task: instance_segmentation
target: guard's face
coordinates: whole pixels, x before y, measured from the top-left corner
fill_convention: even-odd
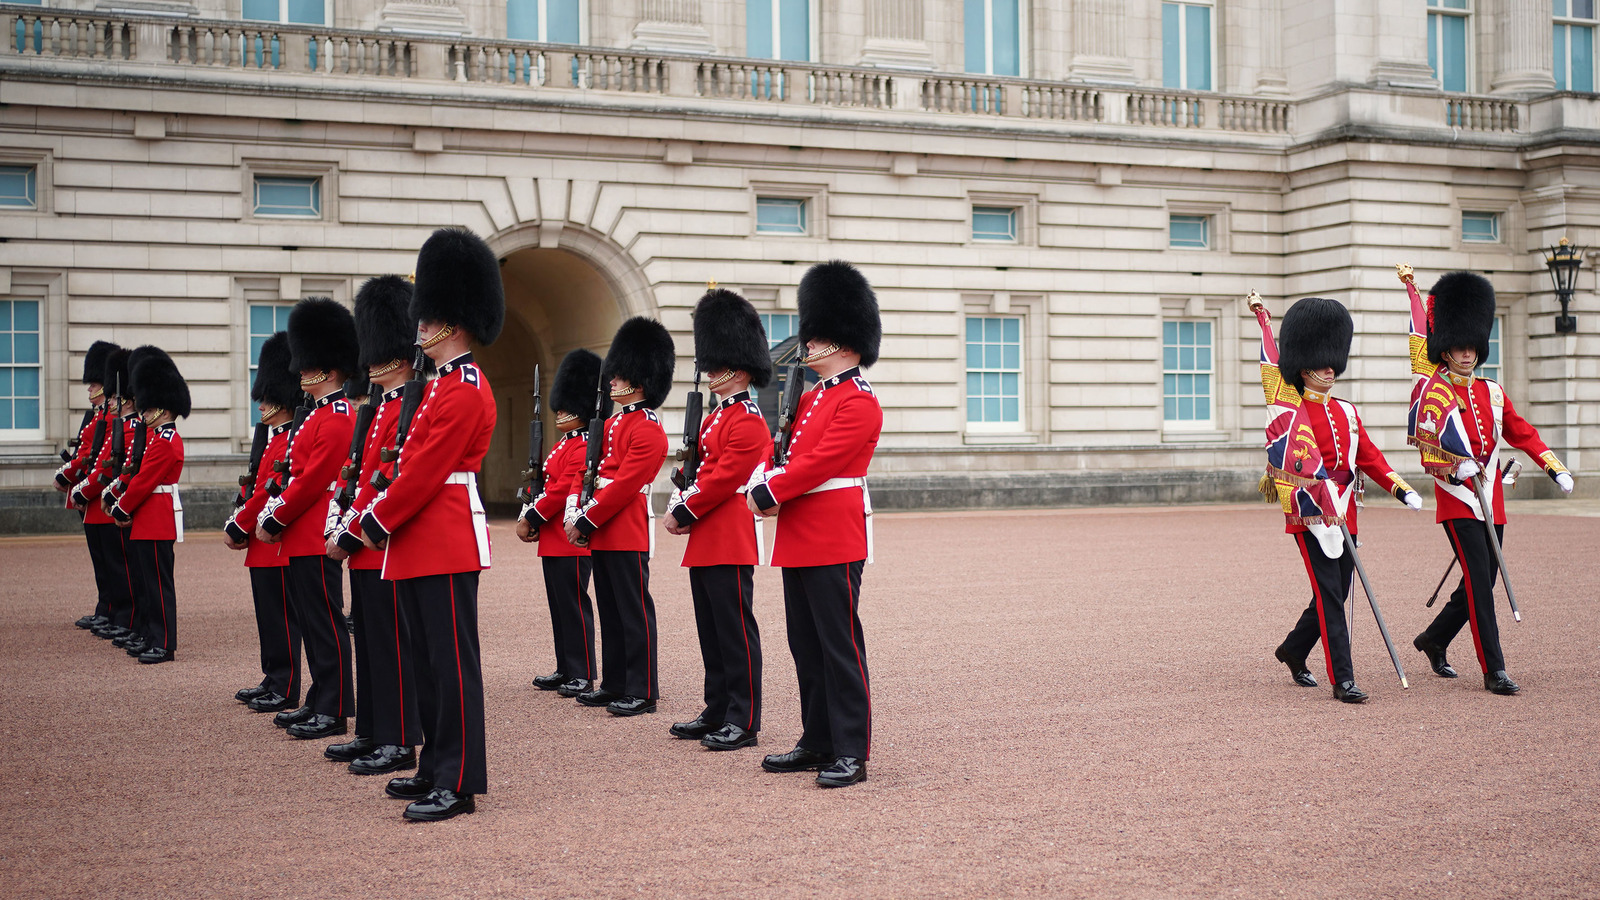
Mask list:
[[[97,382],[91,382],[86,385],[87,393],[88,398],[91,404],[98,404],[103,400],[104,388],[102,384]]]
[[[633,385],[628,381],[620,377],[612,377],[609,382],[611,398],[619,400],[628,397],[635,393],[639,393],[640,389]]]
[[[1459,373],[1471,372],[1476,366],[1478,361],[1476,348],[1460,347],[1451,349],[1443,354],[1445,361],[1451,368]]]
[[[1307,388],[1325,393],[1333,386],[1336,376],[1333,367],[1324,367],[1319,369],[1310,369],[1302,370],[1302,378]]]
[[[435,321],[420,321],[418,328],[418,344],[425,344],[442,330],[446,327],[446,323]]]

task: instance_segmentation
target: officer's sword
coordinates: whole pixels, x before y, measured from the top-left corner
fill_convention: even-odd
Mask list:
[[[1403,689],[1409,687],[1408,681],[1368,578],[1356,547],[1354,538],[1345,524],[1341,523],[1340,528],[1350,552],[1363,587]]]
[[[1494,527],[1494,511],[1488,500],[1483,484],[1483,472],[1470,478],[1482,510],[1489,544],[1492,550],[1500,572],[1500,580],[1505,590],[1515,621],[1520,622],[1522,618],[1509,577],[1499,539]]]
[[[1425,605],[1431,609],[1457,563],[1456,557],[1452,554],[1446,570],[1439,583]],[[1502,485],[1506,487],[1514,487],[1522,468],[1520,461],[1513,460],[1506,468],[1502,477]]]

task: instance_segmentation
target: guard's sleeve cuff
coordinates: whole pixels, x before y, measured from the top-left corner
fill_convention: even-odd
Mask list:
[[[750,488],[749,495],[759,509],[768,509],[778,506],[779,502],[767,483],[763,483]]]
[[[362,550],[364,545],[360,538],[351,531],[347,529],[341,531],[336,538],[337,545],[348,553],[354,554]]]
[[[64,488],[70,488],[73,484],[64,473],[58,472],[55,476],[55,483]]]
[[[286,525],[280,522],[273,516],[269,515],[260,521],[260,528],[270,535],[275,536],[285,531]]]
[[[374,512],[369,511],[360,519],[360,525],[364,534],[375,544],[381,544],[389,539],[390,533],[379,521]]]
[[[586,514],[578,517],[575,522],[576,529],[584,536],[588,536],[598,529],[598,525],[591,521]]]
[[[681,526],[687,527],[698,521],[698,517],[689,509],[686,503],[680,503],[672,507],[668,512],[678,523]]]
[[[120,505],[114,505],[111,509],[110,514],[118,523],[126,523],[131,521],[132,516],[121,508]]]
[[[532,527],[537,528],[549,522],[537,510],[533,504],[527,504],[524,509],[522,518],[526,520]]]
[[[234,543],[241,543],[246,541],[249,536],[235,519],[230,518],[224,527],[224,531]]]

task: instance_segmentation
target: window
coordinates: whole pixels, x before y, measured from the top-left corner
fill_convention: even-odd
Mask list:
[[[1477,376],[1501,383],[1502,367],[1502,350],[1501,346],[1502,318],[1497,316],[1492,326],[1489,341],[1489,352],[1486,358],[1480,362],[1476,372]]]
[[[978,241],[1016,242],[1018,238],[1018,208],[974,206],[972,213],[972,240]]]
[[[242,0],[242,18],[248,20],[303,24],[328,24],[331,19],[331,0]]]
[[[1021,319],[1016,317],[989,317],[969,316],[966,320],[966,375],[967,421],[969,426],[980,425],[1010,430],[1021,427],[1022,396]]]
[[[38,209],[37,176],[38,167],[34,165],[0,165],[0,208]]]
[[[293,177],[257,175],[254,179],[253,211],[256,216],[272,216],[318,218],[322,217],[321,177]]]
[[[762,234],[807,235],[807,200],[800,198],[757,197],[756,232]]]
[[[1596,21],[1595,12],[1595,0],[1552,0],[1555,21],[1553,27],[1553,60],[1554,76],[1557,89],[1593,93],[1595,76],[1594,41]]]
[[[1162,75],[1164,87],[1201,91],[1212,91],[1214,44],[1211,3],[1162,3]]]
[[[1211,217],[1203,215],[1174,215],[1169,218],[1169,247],[1177,249],[1211,249]]]
[[[287,329],[292,304],[249,304],[249,383],[253,387],[261,347],[274,333]],[[251,403],[250,422],[252,427],[260,422],[259,410]]]
[[[1429,63],[1445,91],[1468,91],[1470,82],[1469,63],[1469,35],[1470,0],[1428,0],[1428,47]]]
[[[1209,426],[1212,420],[1212,386],[1213,364],[1212,323],[1207,321],[1180,321],[1168,320],[1163,322],[1163,417],[1166,424]]]
[[[583,44],[585,18],[582,0],[507,0],[506,8],[507,22],[507,36],[512,39],[556,43]]]
[[[761,323],[766,333],[770,349],[774,348],[784,340],[796,334],[798,330],[798,314],[760,313]]]
[[[1018,77],[1021,73],[1020,5],[1018,0],[964,0],[964,37],[965,71],[971,73]]]
[[[746,0],[747,44],[746,55],[755,58],[806,61],[811,59],[811,14],[809,0]]]
[[[29,300],[0,300],[0,432],[39,431],[41,425],[40,302]]]
[[[1467,242],[1477,242],[1496,243],[1500,242],[1500,214],[1493,212],[1462,212],[1462,241]]]

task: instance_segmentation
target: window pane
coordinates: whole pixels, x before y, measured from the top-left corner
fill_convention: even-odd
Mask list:
[[[1588,27],[1573,27],[1571,31],[1571,65],[1570,90],[1591,93],[1594,89],[1594,59],[1593,46],[1595,29]]]
[[[12,374],[14,370],[10,368],[0,368],[0,397],[9,397],[13,396],[12,387]]]
[[[1195,368],[1199,371],[1210,371],[1211,367],[1211,351],[1209,343],[1209,334],[1202,340],[1202,344],[1195,349]]]
[[[1163,392],[1165,396],[1171,397],[1176,395],[1176,386],[1177,376],[1174,374],[1167,374],[1163,376]]]
[[[27,208],[36,208],[36,166],[0,165],[0,207]]]
[[[778,0],[780,20],[780,30],[781,52],[777,58],[802,61],[810,59],[809,25],[809,0]]]
[[[273,333],[273,312],[270,307],[262,305],[252,305],[249,310],[250,320],[250,330],[253,335],[269,335]]]
[[[8,399],[0,399],[0,429],[9,429],[13,427],[12,420],[12,413],[13,403]]]
[[[1451,9],[1464,10],[1468,9],[1468,0],[1442,0],[1442,3],[1438,4],[1444,8]]]
[[[1594,0],[1573,0],[1572,5],[1572,16],[1578,18],[1583,18],[1590,19],[1594,18]]]
[[[1209,402],[1209,393],[1203,393],[1195,398],[1194,405],[1195,420],[1200,421],[1205,421],[1210,419]]]
[[[507,37],[516,40],[539,40],[538,25],[538,0],[507,0]]]
[[[1178,405],[1177,400],[1173,395],[1168,395],[1164,400],[1164,420],[1173,421],[1177,420],[1178,414]]]
[[[982,422],[982,401],[979,397],[969,395],[967,402],[967,418],[969,422]]]
[[[983,402],[984,420],[992,422],[1000,421],[1001,411],[1001,405],[999,397],[986,397]]]
[[[1189,6],[1185,8],[1186,20],[1187,81],[1184,86],[1191,90],[1211,90],[1211,61],[1210,8],[1202,6]]]
[[[0,300],[0,331],[11,331],[12,314],[11,313],[12,305],[11,301],[6,301]]]
[[[1166,343],[1163,349],[1163,368],[1166,370],[1175,370],[1178,366],[1178,349],[1173,338],[1169,338]]]
[[[981,387],[981,375],[977,373],[969,373],[967,376],[967,392],[969,396],[980,396],[982,392]]]
[[[1176,342],[1177,338],[1177,323],[1171,321],[1163,322],[1163,341],[1167,344],[1172,344]]]
[[[325,24],[325,5],[324,0],[287,0],[287,21],[291,23],[314,24]]]
[[[1001,368],[1002,361],[1001,356],[1002,347],[997,344],[986,344],[984,348],[984,367],[988,369],[996,369]]]
[[[1566,48],[1568,25],[1554,24],[1552,42],[1553,50],[1553,72],[1556,90],[1568,90],[1568,72]]]
[[[1003,367],[1008,370],[1020,370],[1020,344],[1016,342],[1008,342],[1004,347],[1004,357],[1002,363]]]
[[[1163,87],[1178,88],[1183,87],[1180,50],[1180,10],[1178,5],[1173,3],[1163,3],[1162,8],[1162,71]]]
[[[1020,340],[1020,328],[1021,320],[1017,318],[1008,318],[1003,320],[1003,336],[1004,340],[1010,343],[1018,343]]]
[[[1427,20],[1427,26],[1428,30],[1427,39],[1429,65],[1435,77],[1441,78],[1439,67],[1438,52],[1438,43],[1439,15],[1429,14]],[[1435,5],[1431,0],[1430,5]]]
[[[320,178],[256,176],[255,214],[260,215],[309,217],[320,217]]]
[[[971,73],[987,73],[987,65],[986,4],[985,0],[964,0],[964,49],[965,71]]]
[[[978,240],[991,240],[1014,241],[1016,237],[1016,210],[1012,208],[982,207],[974,207],[972,218],[973,239]]]
[[[1016,423],[1020,422],[1020,412],[1019,399],[1015,397],[1008,397],[1002,400],[1001,421],[1012,423]]]
[[[581,39],[581,27],[579,7],[579,0],[545,0],[547,7],[546,17],[547,33],[542,39],[548,42],[578,44]]]
[[[8,364],[13,362],[12,355],[12,336],[8,333],[0,334],[0,364]],[[0,369],[0,373],[4,373],[4,378],[9,379],[11,369]],[[9,380],[5,383],[9,384]]]
[[[805,199],[757,197],[757,225],[756,229],[758,233],[792,234],[805,234]]]
[[[1180,396],[1193,395],[1193,376],[1189,374],[1180,374],[1177,376],[1178,392]]]
[[[242,18],[249,20],[277,21],[279,14],[279,5],[278,0],[242,0]]]
[[[1209,346],[1211,339],[1211,323],[1207,322],[1197,322],[1195,325],[1195,339],[1197,344]]]
[[[1481,213],[1465,212],[1462,216],[1462,237],[1463,241],[1482,242],[1499,242],[1499,215],[1494,213]]]
[[[11,369],[13,377],[13,396],[20,398],[30,397],[37,398],[40,393],[40,368],[31,367],[19,367]]]
[[[747,33],[747,56],[766,59],[774,58],[772,42],[773,14],[773,5],[776,0],[747,0],[746,5]]]
[[[1005,373],[1000,376],[1000,392],[1003,397],[1018,397],[1020,394],[1019,383],[1019,375],[1015,373]]]
[[[1558,17],[1562,17],[1567,15],[1567,0],[1552,0],[1553,14]]]
[[[1172,215],[1169,222],[1169,245],[1174,248],[1191,249],[1208,249],[1208,217],[1191,215]]]
[[[39,301],[13,301],[11,305],[12,309],[12,322],[10,326],[13,330],[37,332],[39,328]]]
[[[1017,0],[992,0],[992,19],[994,27],[993,70],[991,74],[1006,76],[1020,76],[1020,20]]]
[[[1193,347],[1185,345],[1179,348],[1179,368],[1185,370],[1193,370],[1195,367],[1195,352]]]
[[[14,334],[13,363],[35,364],[39,363],[39,335],[35,333],[19,333]]]
[[[983,392],[985,396],[997,396],[1000,392],[1000,373],[984,373],[982,377],[983,379]]]
[[[997,318],[986,318],[984,321],[984,334],[986,342],[997,343],[1002,340],[1002,320]]]
[[[1194,418],[1194,402],[1192,397],[1188,396],[1180,396],[1177,401],[1178,413],[1178,419],[1181,421],[1192,421]]]
[[[1444,16],[1441,24],[1442,36],[1443,73],[1441,77],[1445,91],[1464,91],[1468,89],[1466,76],[1467,58],[1467,18],[1460,16]]]
[[[1181,344],[1193,346],[1194,338],[1194,327],[1195,323],[1186,321],[1179,323],[1179,340]]]

